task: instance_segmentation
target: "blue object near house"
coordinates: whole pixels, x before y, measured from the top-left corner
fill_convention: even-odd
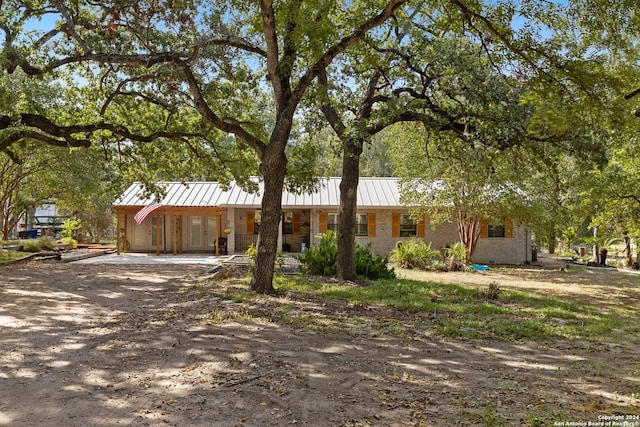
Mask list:
[[[480,271],[485,271],[489,270],[489,266],[485,265],[482,265],[472,264],[470,267],[475,270]]]

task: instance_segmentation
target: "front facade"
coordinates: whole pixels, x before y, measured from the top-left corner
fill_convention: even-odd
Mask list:
[[[141,188],[139,184],[133,184],[114,205],[118,220],[118,251],[169,253],[204,252],[223,254],[244,252],[251,244],[256,244],[260,223],[261,192],[250,194],[233,184],[227,190],[214,182],[194,182],[183,184],[174,182],[165,184],[166,195],[155,210],[138,225],[133,216],[154,200],[140,198]],[[387,255],[399,242],[415,237],[431,243],[434,249],[443,248],[459,240],[456,224],[450,223],[441,225],[434,229],[425,221],[416,221],[409,214],[409,208],[401,205],[396,178],[361,178],[358,189],[356,239],[359,245],[371,244],[372,252],[377,255]],[[321,234],[336,228],[339,205],[339,178],[330,178],[322,181],[320,188],[313,193],[300,195],[284,192],[282,203],[282,216],[278,244],[281,251],[298,253],[319,242]],[[482,224],[480,237],[473,259],[476,263],[505,264],[519,264],[531,260],[531,238],[524,225],[505,220],[505,224]]]

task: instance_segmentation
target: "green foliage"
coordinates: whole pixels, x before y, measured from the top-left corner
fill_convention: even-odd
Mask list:
[[[597,246],[601,250],[608,250],[614,245],[623,241],[621,238],[600,236],[596,237],[591,236],[584,239],[585,243],[591,244]]]
[[[23,252],[38,252],[44,250],[54,250],[57,246],[55,241],[51,239],[43,238],[37,239],[31,239],[20,241],[23,246]]]
[[[318,275],[332,277],[336,275],[337,261],[337,236],[334,230],[328,230],[327,233],[323,234],[319,243],[306,249],[304,253],[297,258],[300,263],[300,270],[303,274],[314,275]],[[388,259],[384,257],[374,257],[371,251],[371,244],[364,246],[356,245],[355,255],[356,271],[358,275],[371,279],[389,279],[395,277],[395,272],[388,267]]]
[[[78,241],[71,237],[63,237],[60,239],[60,243],[65,244],[70,244],[75,250],[77,247]]]
[[[319,243],[306,249],[304,253],[298,257],[300,264],[300,269],[303,274],[327,276],[332,277],[336,275],[337,247],[337,236],[334,230],[327,230],[326,234],[321,235],[321,239]]]
[[[25,256],[24,252],[8,250],[4,249],[0,249],[0,262],[12,261],[13,260],[19,259]]]
[[[577,238],[577,234],[575,228],[573,227],[569,227],[562,231],[563,243],[565,247],[564,250],[569,250],[575,243]]]
[[[431,249],[431,242],[427,243],[420,239],[414,237],[404,241],[393,250],[390,255],[390,260],[402,268],[413,269],[430,270],[434,265],[435,261],[441,260],[441,255],[440,251]]]
[[[380,279],[391,279],[395,278],[395,273],[393,269],[388,267],[388,258],[384,257],[374,257],[371,251],[371,242],[365,246],[357,245],[355,252],[355,259],[357,275],[366,277],[366,278],[375,280]]]
[[[456,242],[448,246],[444,251],[445,266],[448,271],[459,271],[463,270],[467,268],[467,253],[468,255],[467,248],[460,242]]]
[[[62,226],[62,230],[61,234],[62,238],[66,238],[71,239],[77,241],[81,241],[83,236],[81,235],[82,225],[83,227],[82,221],[76,218],[69,218],[63,222]]]
[[[625,310],[604,312],[598,309],[596,304],[577,303],[572,300],[503,289],[495,283],[487,287],[477,288],[452,284],[442,284],[401,279],[379,280],[371,286],[355,287],[347,285],[325,284],[290,277],[279,282],[278,289],[282,291],[295,290],[297,294],[310,293],[314,302],[318,296],[344,301],[355,307],[371,304],[391,307],[412,312],[430,312],[437,318],[426,327],[438,335],[473,339],[496,338],[509,341],[522,339],[537,340],[547,340],[559,336],[603,342],[611,342],[610,330],[617,329],[622,331],[615,339],[624,340],[637,329],[637,311],[634,307],[630,313]],[[415,333],[415,328],[424,327],[425,323],[398,326],[394,333]],[[352,324],[338,326],[348,329],[363,327]],[[309,323],[318,317],[309,315]]]

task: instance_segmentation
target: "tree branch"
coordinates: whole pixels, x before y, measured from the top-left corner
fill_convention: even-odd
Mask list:
[[[379,14],[362,24],[361,27],[343,38],[337,43],[328,49],[302,76],[292,94],[289,108],[295,108],[311,83],[318,75],[321,69],[326,68],[333,60],[337,56],[343,52],[349,47],[364,38],[367,32],[383,24],[387,19],[393,15],[398,8],[408,2],[408,0],[391,0]]]

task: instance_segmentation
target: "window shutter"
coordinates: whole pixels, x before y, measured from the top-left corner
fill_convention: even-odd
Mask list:
[[[327,232],[327,222],[328,214],[325,212],[320,212],[319,215],[319,234],[323,234]]]
[[[398,213],[392,213],[392,237],[400,237],[400,214]]]
[[[300,212],[298,211],[294,211],[293,214],[292,232],[295,236],[300,234]]]
[[[483,218],[480,222],[480,238],[488,238],[488,224],[489,226],[488,220],[484,219]]]
[[[367,215],[368,237],[376,237],[376,214],[374,213],[368,213]]]
[[[511,219],[512,218],[506,218],[505,223],[505,238],[512,238],[513,236],[513,223]]]
[[[423,238],[425,237],[426,233],[426,225],[424,220],[419,220],[421,221],[417,221],[416,228],[416,237]]]
[[[247,217],[246,222],[247,234],[254,234],[255,213],[252,211],[247,211]]]

